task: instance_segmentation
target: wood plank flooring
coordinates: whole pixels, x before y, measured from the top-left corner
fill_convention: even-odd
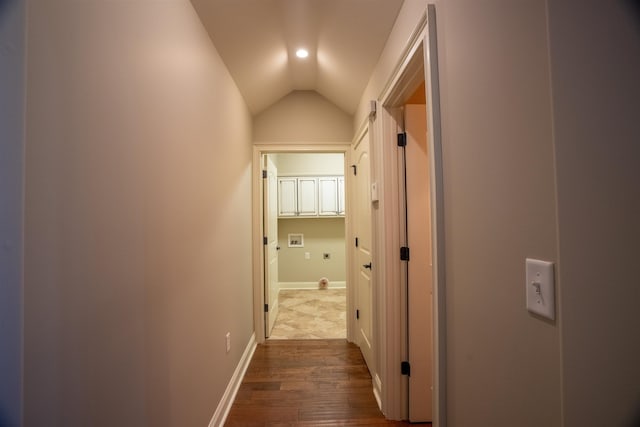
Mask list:
[[[227,419],[226,426],[260,427],[267,426],[349,426],[410,425],[409,423],[389,421],[382,415],[373,396],[371,378],[358,347],[343,340],[269,340],[257,348]]]

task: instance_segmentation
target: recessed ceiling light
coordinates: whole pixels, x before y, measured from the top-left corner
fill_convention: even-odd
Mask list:
[[[299,58],[304,58],[308,57],[309,54],[307,50],[301,48],[296,51],[296,56]]]

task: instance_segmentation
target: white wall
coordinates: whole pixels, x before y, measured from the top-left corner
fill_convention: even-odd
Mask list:
[[[525,308],[525,257],[557,261],[554,174],[549,70],[545,4],[538,1],[447,0],[436,2],[442,118],[445,227],[445,257],[447,333],[447,414],[449,426],[489,425],[494,426],[552,426],[561,424],[559,324],[541,320],[529,314]],[[357,126],[366,116],[368,101],[379,96],[404,47],[426,6],[426,1],[406,0],[364,95],[354,121]]]
[[[352,116],[346,113],[314,91],[294,91],[289,94],[259,114],[254,119],[254,141],[261,143],[276,143],[280,144],[293,143],[321,143],[325,144],[338,143],[350,143],[353,135]]]
[[[558,187],[559,261],[560,294],[562,309],[562,345],[564,425],[570,427],[590,425],[640,426],[640,342],[638,330],[640,323],[640,283],[638,272],[640,228],[640,129],[638,123],[640,101],[640,6],[634,2],[548,1],[549,12],[553,93],[556,167]]]
[[[0,2],[0,426],[21,426],[22,398],[22,300],[23,222],[24,150],[25,28],[25,3],[19,0],[8,0]]]
[[[33,0],[29,2],[26,179],[25,296],[25,425],[160,426],[207,425],[253,331],[251,269],[251,117],[245,104],[188,0],[107,2],[90,2]],[[232,352],[225,353],[225,332],[231,332]]]

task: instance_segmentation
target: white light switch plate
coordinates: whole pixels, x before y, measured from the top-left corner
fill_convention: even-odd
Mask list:
[[[551,262],[537,260],[526,258],[526,305],[528,310],[541,316],[554,320],[555,318],[555,304],[554,273],[553,263]]]

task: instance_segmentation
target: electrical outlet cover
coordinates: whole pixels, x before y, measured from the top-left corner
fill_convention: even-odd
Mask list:
[[[529,311],[552,320],[555,320],[555,303],[554,272],[553,263],[545,261],[526,258],[526,306]]]

